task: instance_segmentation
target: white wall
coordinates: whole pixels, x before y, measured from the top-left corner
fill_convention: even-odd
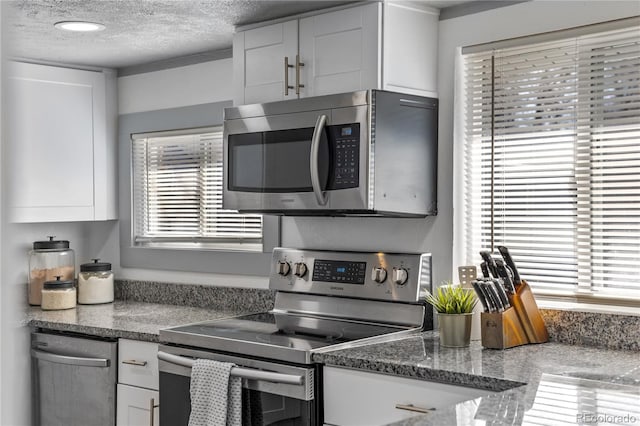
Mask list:
[[[230,77],[232,73],[232,60],[231,58],[153,72],[122,77],[118,79],[119,93],[119,114],[126,114],[138,112],[172,108],[224,101],[232,98],[232,87]]]
[[[640,15],[640,4],[637,0],[627,1],[595,1],[532,1],[440,22],[439,43],[438,91],[440,95],[440,147],[447,150],[447,164],[462,164],[462,147],[457,145],[463,140],[454,133],[454,89],[455,83],[454,63],[461,47],[488,42],[574,27],[639,15]],[[462,177],[454,171],[453,175],[448,177],[447,189],[461,198],[462,193]],[[458,252],[458,247],[463,247],[465,236],[454,232],[454,253]],[[454,211],[454,223],[461,223],[463,211]],[[455,140],[457,144],[454,157],[451,152],[451,142],[442,142]],[[455,257],[452,265],[455,270],[459,264]],[[460,200],[456,205],[463,205]],[[480,263],[479,255],[476,263]]]

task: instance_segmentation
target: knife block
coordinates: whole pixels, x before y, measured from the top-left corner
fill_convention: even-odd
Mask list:
[[[531,343],[543,343],[548,341],[548,335],[547,330],[530,288],[526,281],[522,280],[520,285],[516,286],[516,293],[508,296],[511,307],[500,313],[491,313],[485,312],[481,313],[481,327],[482,345],[487,348],[504,349]]]

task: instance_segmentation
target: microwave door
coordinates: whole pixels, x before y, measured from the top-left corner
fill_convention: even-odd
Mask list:
[[[228,133],[226,152],[227,166],[225,172],[227,182],[224,201],[226,208],[248,211],[308,210],[322,208],[314,194],[314,185],[320,193],[326,190],[330,167],[330,159],[329,146],[326,129],[316,131],[315,120],[313,124],[303,127],[234,134]],[[314,157],[311,167],[312,145]]]

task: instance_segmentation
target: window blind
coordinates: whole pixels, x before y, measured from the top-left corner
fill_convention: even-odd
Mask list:
[[[262,238],[262,216],[243,214],[222,208],[223,178],[222,155],[223,150],[222,127],[194,131],[170,132],[148,135],[133,135],[132,143],[134,243],[152,245],[160,243],[166,244],[218,248],[236,248],[260,250]]]
[[[640,296],[640,31],[634,28],[557,41],[464,55],[464,218],[467,262],[476,263],[478,251],[504,245],[509,247],[523,275],[538,292],[549,292]]]

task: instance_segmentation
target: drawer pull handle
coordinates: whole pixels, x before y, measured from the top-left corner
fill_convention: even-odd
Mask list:
[[[151,397],[149,405],[150,415],[150,421],[149,425],[152,426],[154,426],[155,420],[155,408],[159,407],[159,405],[157,404],[155,404],[155,399]]]
[[[134,359],[132,360],[123,360],[122,363],[125,364],[133,365],[138,366],[145,366],[147,365],[147,361],[138,361]]]
[[[430,409],[414,406],[413,404],[396,404],[395,408],[397,409],[409,411],[413,412],[422,413],[424,414],[429,413],[436,410],[434,408],[430,408]]]

